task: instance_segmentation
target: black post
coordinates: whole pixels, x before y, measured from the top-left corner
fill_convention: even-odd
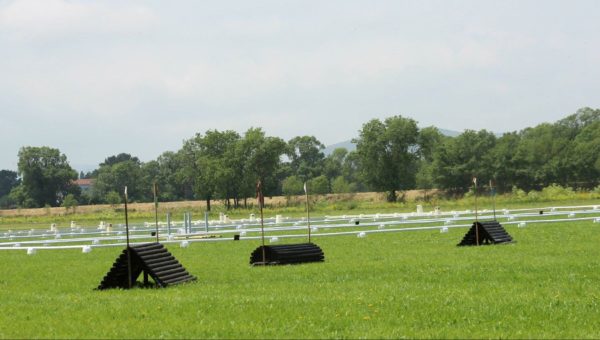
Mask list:
[[[304,189],[306,197],[306,201],[307,217],[308,235],[308,241],[310,244],[311,240],[311,230],[310,223],[309,204],[309,198],[307,184],[305,181],[304,185]]]
[[[475,227],[476,235],[476,245],[479,246],[479,230],[478,215],[477,196],[477,181],[476,177],[473,177],[474,188],[475,200],[475,212],[476,224],[475,222],[476,229]]]
[[[129,244],[129,237],[128,216],[128,207],[127,209],[128,199],[127,186],[125,186],[124,194],[125,202],[125,214],[126,236],[127,250],[128,282],[128,288],[132,288],[132,279],[131,258],[131,252]]]
[[[261,221],[261,225],[262,253],[262,265],[266,265],[266,253],[265,249],[264,230],[264,223],[263,210],[264,198],[262,190],[262,183],[260,179],[259,179],[256,186],[256,195],[260,210]]]
[[[154,182],[154,191],[153,189],[154,196],[155,216],[156,237],[156,241],[158,244],[159,240],[159,236],[158,219],[158,211],[157,190],[157,184],[158,183]]]
[[[496,221],[496,213],[495,198],[496,194],[495,189],[493,184],[494,184],[492,180],[490,180],[490,188],[492,196],[493,202],[493,209],[494,221]]]

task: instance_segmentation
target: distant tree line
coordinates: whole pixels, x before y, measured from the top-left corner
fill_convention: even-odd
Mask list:
[[[469,190],[474,176],[482,183],[494,182],[499,191],[510,191],[517,187],[526,191],[556,184],[586,189],[598,187],[600,174],[600,109],[584,108],[554,124],[547,123],[498,136],[486,130],[475,131],[467,130],[456,137],[445,136],[435,127],[418,128],[416,120],[396,115],[383,120],[374,119],[364,124],[355,140],[356,150],[337,149],[327,156],[323,153],[324,145],[313,136],[298,136],[286,142],[278,137],[267,136],[261,128],[251,128],[242,135],[230,130],[222,131],[210,130],[186,140],[178,151],[166,151],[155,160],[143,162],[127,153],[107,157],[93,172],[77,174],[68,164],[66,156],[57,149],[46,147],[23,147],[19,152],[18,171],[0,170],[0,208],[72,205],[74,200],[80,204],[121,203],[123,186],[127,186],[131,201],[146,202],[153,200],[152,183],[158,183],[160,201],[205,200],[210,210],[211,201],[223,199],[228,209],[247,205],[248,198],[254,198],[257,180],[261,179],[265,196],[302,194],[306,182],[311,193],[318,194],[370,191],[386,192],[389,201],[396,201],[402,191],[412,189],[441,189],[448,193],[460,195]],[[93,184],[89,190],[81,191],[74,181],[78,178],[92,178]]]

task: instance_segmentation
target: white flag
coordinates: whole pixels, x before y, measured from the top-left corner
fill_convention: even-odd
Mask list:
[[[127,194],[127,186],[125,186],[124,193],[126,196]]]
[[[304,182],[304,186],[303,186],[305,194],[307,194],[307,184],[308,183]]]
[[[476,187],[477,185],[477,178],[475,177],[473,177],[473,182]]]

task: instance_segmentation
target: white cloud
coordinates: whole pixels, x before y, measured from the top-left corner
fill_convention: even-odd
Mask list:
[[[17,40],[48,39],[93,34],[105,34],[131,32],[138,32],[148,28],[158,19],[150,9],[140,6],[113,5],[109,6],[105,3],[58,0],[15,0],[0,9],[0,31],[8,32],[11,38]]]

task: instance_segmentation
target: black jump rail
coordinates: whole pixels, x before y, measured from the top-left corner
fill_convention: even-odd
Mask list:
[[[323,262],[325,258],[323,251],[320,247],[313,243],[303,243],[301,244],[278,245],[270,246],[264,246],[265,256],[265,260],[263,263],[263,246],[259,246],[256,250],[253,251],[250,257],[250,265],[273,265],[296,264],[310,262]]]
[[[195,276],[190,275],[172,254],[160,243],[152,243],[136,246],[130,246],[131,266],[131,282],[135,283],[140,274],[144,272],[144,285],[148,285],[148,277],[152,278],[158,287],[163,287],[196,280]],[[128,271],[127,249],[124,249],[100,284],[97,289],[101,290],[113,288],[121,288],[125,289],[129,288]]]

